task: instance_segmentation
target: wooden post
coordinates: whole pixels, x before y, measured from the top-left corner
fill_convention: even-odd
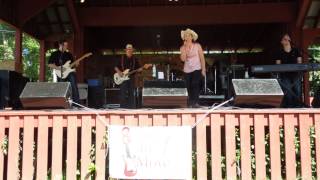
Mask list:
[[[309,72],[305,73],[304,74],[303,81],[304,99],[305,104],[308,105],[310,104],[310,93],[309,95],[310,89],[309,76]],[[302,42],[303,40],[302,44],[302,48],[303,52],[307,52],[305,53],[303,53],[303,63],[309,63],[309,58],[307,54],[306,54],[308,51],[308,47],[310,42],[309,41],[308,37],[305,37],[304,35]]]
[[[74,38],[73,43],[74,54],[76,57],[77,58],[81,57],[84,53],[84,35],[83,28],[82,26],[78,32],[77,30],[74,34]],[[77,81],[79,82],[83,82],[84,80],[84,67],[85,61],[82,61],[77,68],[76,73],[77,71]]]
[[[291,31],[291,38],[293,43],[295,43],[292,45],[298,48],[302,48],[302,31],[303,31],[301,27],[297,27],[296,24],[291,24],[293,23],[289,24],[289,29],[290,27],[289,34]]]
[[[291,24],[290,28],[291,30],[292,40],[293,44],[292,45],[300,49],[301,50],[301,54],[303,59],[303,63],[309,63],[308,50],[308,48],[311,42],[310,43],[311,36],[310,38],[310,34],[304,32],[302,28],[295,25]],[[303,100],[306,105],[309,105],[310,103],[310,97],[309,93],[310,89],[309,77],[309,73],[308,72],[303,74],[303,88],[304,100]]]
[[[320,32],[320,30],[318,29],[314,29],[310,28],[312,29],[304,29],[303,32],[302,48],[305,53],[303,55],[304,63],[308,63],[309,61],[308,51],[308,47],[314,42],[315,38],[319,36]],[[309,105],[310,103],[309,93],[310,89],[309,82],[309,73],[305,73],[304,76],[304,95],[305,93],[304,99],[306,104]]]
[[[40,40],[40,57],[39,62],[40,66],[39,79],[40,82],[44,82],[45,81],[46,71],[46,51],[45,42],[44,40]]]
[[[22,57],[22,31],[20,29],[16,29],[15,38],[15,71],[21,73],[23,72]]]

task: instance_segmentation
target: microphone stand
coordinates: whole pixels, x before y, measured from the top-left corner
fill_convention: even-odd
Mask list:
[[[61,53],[59,58],[60,68],[60,75],[61,79],[60,77],[61,81],[63,81],[63,60],[62,59],[64,51],[62,48]]]

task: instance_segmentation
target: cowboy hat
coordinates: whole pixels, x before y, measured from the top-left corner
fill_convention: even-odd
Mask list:
[[[127,44],[125,49],[133,49],[133,45],[131,44]]]
[[[184,39],[185,34],[190,34],[191,35],[193,40],[195,41],[199,38],[198,37],[197,33],[192,30],[188,28],[186,30],[182,30],[181,33],[181,37],[183,41]]]

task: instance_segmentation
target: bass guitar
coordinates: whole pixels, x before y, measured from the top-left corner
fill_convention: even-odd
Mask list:
[[[65,79],[71,72],[75,72],[75,70],[74,66],[79,62],[92,55],[91,51],[90,53],[87,53],[82,56],[72,63],[71,64],[71,60],[67,61],[62,67],[63,68],[63,72],[61,74],[61,69],[55,69],[54,72],[57,76],[58,77],[62,79]]]
[[[123,83],[125,81],[131,79],[128,77],[132,74],[136,73],[136,72],[141,70],[143,69],[147,69],[151,67],[153,65],[151,64],[145,64],[144,66],[138,69],[130,71],[130,69],[125,69],[127,70],[123,71],[123,76],[119,76],[121,75],[117,73],[114,74],[114,80],[115,84],[119,85]]]

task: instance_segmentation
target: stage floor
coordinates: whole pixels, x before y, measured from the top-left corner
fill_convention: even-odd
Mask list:
[[[217,109],[213,110],[209,107],[204,107],[200,108],[150,108],[128,109],[121,108],[113,109],[87,109],[83,108],[63,109],[49,109],[27,110],[0,110],[0,115],[22,114],[26,115],[33,114],[31,115],[50,114],[96,114],[94,113],[103,114],[162,114],[160,113],[167,114],[193,114],[206,113],[208,112],[216,114],[217,113],[248,113],[252,114],[269,113],[320,113],[320,108],[260,108],[262,109],[254,108],[250,108],[228,107],[221,107]]]

